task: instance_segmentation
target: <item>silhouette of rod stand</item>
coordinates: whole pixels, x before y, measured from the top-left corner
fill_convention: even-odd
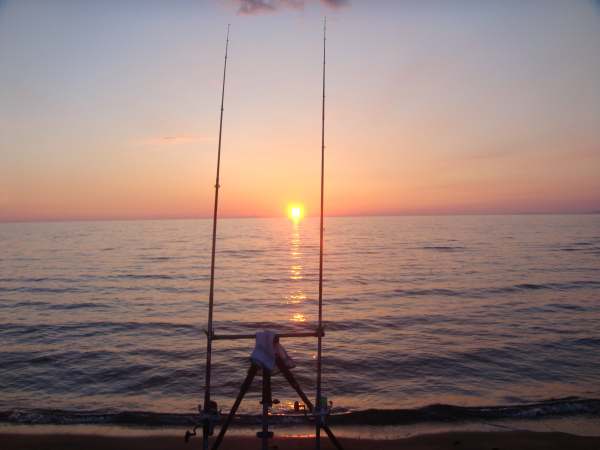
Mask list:
[[[282,360],[278,356],[276,359],[276,364],[279,369],[286,379],[290,385],[297,393],[303,401],[310,411],[310,412],[314,414],[314,408],[312,404],[308,398],[304,393],[290,371]],[[343,450],[343,448],[335,436],[330,429],[324,422],[322,416],[320,426],[325,432],[338,450]]]
[[[257,432],[257,438],[262,439],[262,450],[268,450],[268,439],[273,437],[274,433],[268,430],[269,422],[269,408],[275,403],[280,401],[272,399],[271,380],[271,373],[263,368],[262,393],[262,401],[260,402],[263,406],[262,431]],[[241,387],[238,396],[225,421],[212,447],[212,450],[217,450],[222,440],[254,378],[259,368],[252,364],[248,371],[248,374]],[[314,407],[308,398],[304,393],[290,371],[282,360],[277,356],[275,362],[280,371],[291,386],[298,394],[303,401],[310,412],[314,414]],[[338,450],[343,450],[343,448],[324,421],[322,416],[320,426],[324,430]]]
[[[220,444],[240,405],[243,398],[247,392],[258,370],[257,366],[251,365],[248,371],[248,374],[240,389],[240,392],[234,404],[229,413],[225,422],[222,427],[218,436],[212,448],[214,450],[218,449]]]
[[[271,389],[271,374],[267,369],[263,369],[262,403],[263,405],[263,427],[262,432],[257,433],[257,437],[262,439],[262,450],[268,450],[268,439],[273,437],[273,432],[269,432],[268,427],[268,409],[272,406]]]
[[[200,412],[202,423],[197,423],[192,432],[186,432],[184,442],[188,442],[190,436],[196,436],[196,429],[203,427],[203,450],[208,450],[208,440],[214,430],[214,425],[218,418],[217,405],[210,397],[212,348],[213,341],[232,339],[254,339],[256,335],[240,334],[215,336],[213,326],[214,291],[218,205],[220,182],[220,167],[223,121],[225,86],[228,52],[229,28],[228,24],[222,86],[216,174],[213,222],[211,264],[208,315],[205,382],[204,387],[204,410]],[[323,38],[323,91],[321,113],[322,120],[321,147],[320,246],[318,312],[318,327],[316,333],[284,333],[280,337],[317,337],[317,369],[316,392],[317,404],[315,410],[294,379],[286,368],[280,368],[282,372],[287,373],[286,378],[289,382],[295,384],[294,388],[304,401],[315,418],[316,426],[316,450],[320,450],[320,430],[324,429],[337,448],[341,450],[341,446],[323,421],[325,414],[322,409],[321,382],[321,371],[322,337],[324,337],[323,314],[322,308],[324,245],[324,192],[325,130],[325,71],[326,18],[324,18]],[[216,450],[221,441],[256,373],[257,368],[250,368],[239,395],[213,447]],[[268,433],[268,408],[272,403],[270,396],[270,373],[263,380],[263,432],[259,435],[263,440],[263,449],[267,449],[266,442],[272,433]]]

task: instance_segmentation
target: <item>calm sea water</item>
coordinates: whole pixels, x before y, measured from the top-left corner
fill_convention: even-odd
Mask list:
[[[334,412],[375,424],[443,417],[488,417],[600,413],[600,215],[558,216],[501,216],[327,218],[325,226],[323,393],[334,402]],[[0,420],[22,422],[151,421],[169,424],[195,420],[194,412],[203,399],[207,312],[212,224],[210,220],[0,224]],[[308,218],[296,223],[285,219],[221,219],[218,230],[214,325],[217,333],[252,333],[267,328],[282,332],[313,331],[317,320],[318,276],[318,219]],[[254,341],[217,341],[213,345],[213,396],[225,413],[230,408],[245,377]],[[292,371],[310,398],[316,391],[316,339],[282,339],[282,343],[299,366]],[[273,396],[282,401],[273,411],[288,413],[297,396],[280,375],[273,379]],[[260,415],[260,381],[255,381],[239,412]]]

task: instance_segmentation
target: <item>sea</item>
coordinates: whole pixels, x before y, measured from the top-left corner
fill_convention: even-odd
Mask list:
[[[557,430],[592,435],[600,435],[600,214],[580,215],[430,216],[416,217],[326,217],[324,228],[322,393],[334,404],[327,422],[342,435],[398,437],[434,429],[468,428]],[[85,425],[161,429],[189,429],[199,420],[198,405],[203,403],[213,220],[172,220],[18,223],[0,223],[0,421],[1,425]],[[215,334],[251,334],[267,329],[280,333],[314,332],[318,324],[319,270],[319,219],[220,219],[217,227],[213,325]],[[213,341],[211,394],[223,416],[229,412],[248,371],[254,339]],[[270,421],[285,434],[315,433],[310,417],[292,406],[301,401],[282,375],[272,378],[273,399]],[[317,339],[313,337],[281,338],[281,343],[298,366],[291,371],[308,398],[316,397]],[[257,377],[243,400],[231,429],[257,431],[261,422],[261,379]]]

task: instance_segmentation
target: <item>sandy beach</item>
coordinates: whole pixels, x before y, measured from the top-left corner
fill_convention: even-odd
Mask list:
[[[431,449],[490,450],[538,450],[566,449],[593,450],[600,448],[600,436],[578,436],[565,433],[550,432],[546,433],[518,431],[508,432],[455,432],[424,435],[392,440],[382,440],[347,438],[339,439],[345,450],[427,450]],[[37,450],[44,449],[61,450],[65,449],[98,450],[105,449],[118,450],[191,449],[200,448],[202,442],[198,437],[186,444],[181,436],[157,436],[131,437],[77,434],[34,434],[2,433],[0,437],[0,448],[15,450]],[[270,440],[269,448],[275,450],[297,450],[314,448],[314,437],[276,437]],[[225,438],[219,448],[223,450],[261,449],[261,440],[251,436],[231,436]],[[336,449],[326,437],[320,446],[325,450]]]

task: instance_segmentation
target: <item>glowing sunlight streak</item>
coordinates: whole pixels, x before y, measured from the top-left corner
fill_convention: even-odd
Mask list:
[[[290,254],[293,261],[293,264],[289,270],[289,279],[295,282],[304,278],[302,271],[304,266],[297,260],[301,259],[302,253],[300,249],[299,219],[303,216],[303,208],[297,205],[289,205],[288,210],[288,216],[293,219],[291,238]],[[301,288],[290,291],[289,295],[285,297],[287,305],[296,305],[301,303],[306,297]],[[294,310],[292,317],[288,320],[295,322],[304,322],[307,320],[303,314]]]

